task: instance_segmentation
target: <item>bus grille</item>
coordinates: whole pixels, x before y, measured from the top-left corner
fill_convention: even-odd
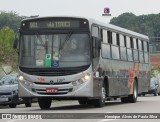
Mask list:
[[[54,85],[62,85],[72,83],[70,82],[58,82],[56,83],[55,81]],[[51,85],[51,83],[41,82],[34,82],[35,84],[42,85]]]
[[[21,71],[31,75],[42,76],[63,76],[76,74],[81,72],[87,70],[87,68],[90,66],[88,65],[86,66],[79,67],[73,68],[29,68],[19,67],[19,68]]]

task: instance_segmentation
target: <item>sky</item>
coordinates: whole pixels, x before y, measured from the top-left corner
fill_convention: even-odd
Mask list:
[[[43,16],[81,16],[86,17],[93,18],[97,20],[105,22],[109,22],[111,18],[116,17],[123,13],[127,12],[131,12],[136,15],[156,14],[160,13],[160,0],[0,0],[0,11],[4,11],[8,12],[13,11],[17,13],[21,16],[32,16],[36,15]],[[109,7],[111,16],[102,16],[104,7]]]

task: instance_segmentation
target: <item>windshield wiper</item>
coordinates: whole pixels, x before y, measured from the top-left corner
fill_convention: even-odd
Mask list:
[[[62,51],[66,43],[70,38],[73,32],[71,31],[70,30],[66,37],[63,44],[61,46],[60,44],[59,52],[61,49]]]

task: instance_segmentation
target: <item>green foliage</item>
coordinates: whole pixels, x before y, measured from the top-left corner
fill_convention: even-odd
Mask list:
[[[16,32],[20,26],[20,23],[23,18],[26,18],[21,16],[20,16],[15,12],[11,12],[13,11],[6,13],[8,12],[2,11],[0,11],[0,29],[1,29],[6,26],[10,27],[12,29]]]
[[[14,68],[17,66],[17,54],[13,48],[14,35],[15,35],[14,31],[8,27],[6,26],[7,27],[3,27],[0,31],[0,50],[1,48],[0,55],[0,65],[4,64],[8,64]]]
[[[158,35],[156,34],[160,32],[160,14],[155,14],[143,15],[137,16],[132,13],[124,13],[117,17],[114,17],[110,22],[110,23],[127,29],[140,33],[147,35],[150,37],[155,37]]]

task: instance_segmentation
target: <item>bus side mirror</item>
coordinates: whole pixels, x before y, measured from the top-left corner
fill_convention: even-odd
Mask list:
[[[18,43],[18,39],[16,37],[14,40],[13,48],[16,49],[17,49]]]
[[[19,38],[19,31],[17,31],[15,35],[14,40],[13,48],[16,49],[18,48]]]

